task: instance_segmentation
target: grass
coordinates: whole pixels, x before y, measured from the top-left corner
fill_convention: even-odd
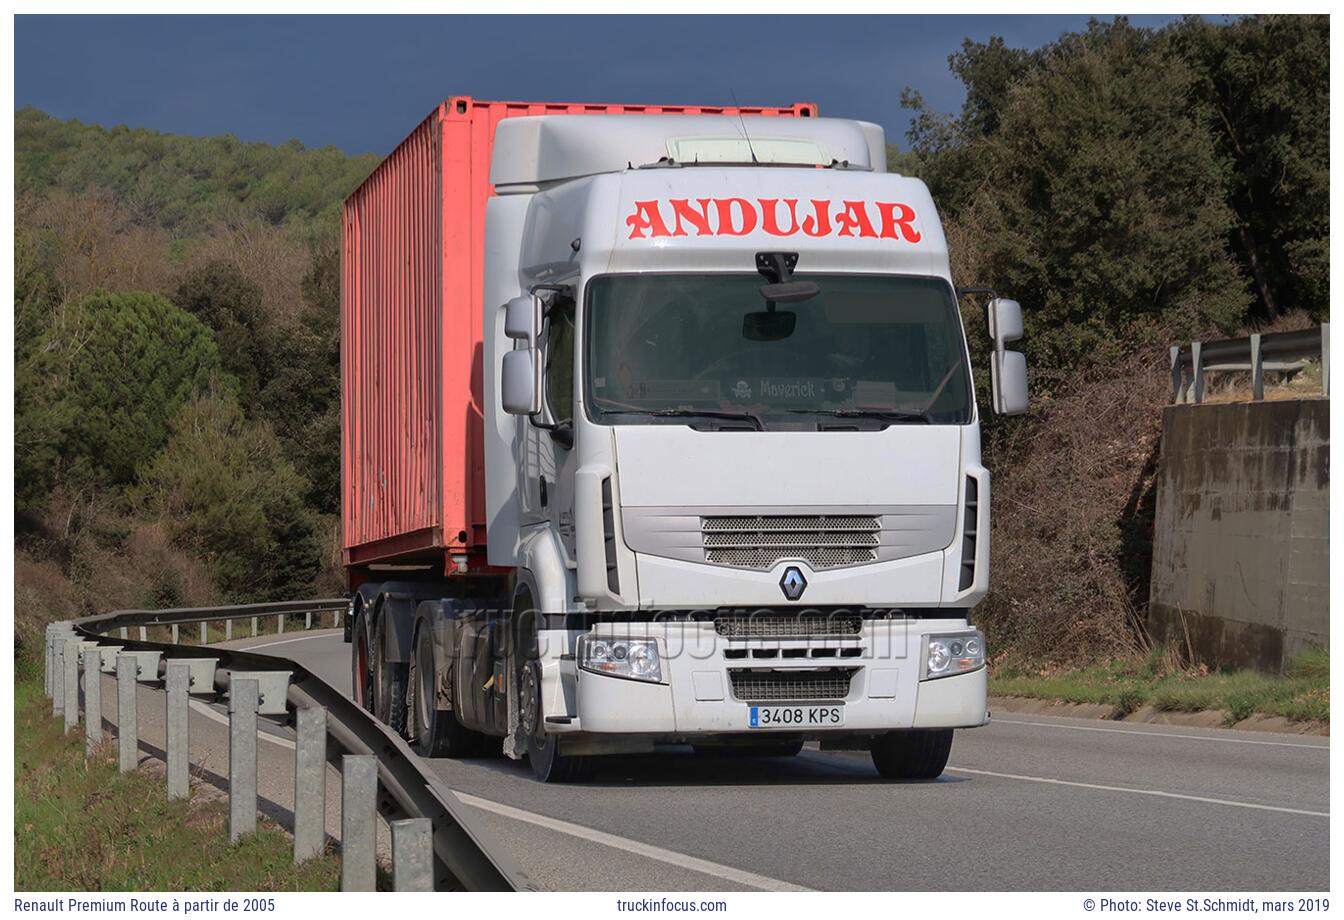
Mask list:
[[[1229,725],[1259,712],[1304,721],[1329,721],[1329,649],[1315,648],[1296,656],[1284,677],[1249,671],[1211,672],[1201,669],[1174,669],[1159,651],[1144,658],[1110,660],[1086,667],[1066,669],[1041,668],[1011,658],[999,663],[990,672],[991,694],[1110,705],[1126,715],[1147,704],[1164,711],[1225,710]]]
[[[168,802],[163,778],[142,770],[123,776],[117,772],[114,747],[107,745],[85,760],[83,730],[64,735],[61,721],[50,716],[50,704],[43,694],[41,674],[28,662],[16,662],[15,713],[15,842],[14,883],[17,890],[128,891],[336,891],[339,887],[339,857],[329,854],[296,867],[292,865],[292,839],[276,825],[261,819],[258,833],[233,846],[228,843],[226,801]]]

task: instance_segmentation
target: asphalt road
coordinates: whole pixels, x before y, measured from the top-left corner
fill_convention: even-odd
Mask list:
[[[548,786],[533,781],[528,765],[503,759],[432,760],[433,767],[546,889],[647,890],[1077,890],[1101,892],[1148,890],[1328,890],[1328,738],[1134,725],[1046,717],[1002,715],[985,728],[957,732],[947,773],[937,782],[900,784],[880,780],[867,755],[806,751],[792,760],[698,757],[687,748],[670,747],[652,755],[605,758],[591,781],[579,786]],[[348,693],[349,648],[335,631],[277,639],[271,636],[237,643],[294,659]]]

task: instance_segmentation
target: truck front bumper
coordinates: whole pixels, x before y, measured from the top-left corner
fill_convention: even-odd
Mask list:
[[[572,655],[580,631],[551,636],[554,642],[572,651],[550,669],[550,688],[544,708],[548,732],[652,736],[665,739],[772,731],[751,728],[751,708],[763,706],[843,706],[842,725],[778,729],[816,739],[835,734],[874,734],[898,729],[973,727],[987,722],[985,669],[921,681],[925,636],[967,630],[964,620],[866,621],[858,634],[844,637],[791,639],[725,639],[708,623],[622,623],[593,629],[619,636],[656,638],[660,649],[662,681],[654,683],[581,670]]]

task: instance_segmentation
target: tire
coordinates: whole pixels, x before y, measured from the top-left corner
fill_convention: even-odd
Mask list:
[[[800,739],[793,740],[765,741],[742,745],[692,745],[697,755],[706,756],[790,757],[796,756],[803,750],[804,742]]]
[[[591,761],[587,758],[563,754],[558,751],[558,737],[545,733],[542,716],[540,665],[537,659],[539,645],[535,617],[526,617],[527,622],[521,622],[520,609],[515,607],[515,615],[518,631],[520,660],[517,684],[519,696],[519,717],[527,737],[528,759],[535,777],[542,783],[571,783],[584,781],[591,772]]]
[[[368,644],[368,634],[364,614],[359,614],[352,627],[351,662],[351,698],[366,711],[373,712],[372,688],[370,658]]]
[[[376,624],[373,640],[373,711],[376,717],[399,735],[406,737],[407,724],[406,687],[408,666],[404,663],[387,663],[386,658],[385,641],[381,624]]]
[[[890,732],[874,740],[871,747],[871,756],[878,771],[884,778],[902,780],[932,780],[941,775],[949,758],[953,737],[953,729],[935,730],[913,730]]]
[[[415,751],[423,757],[453,757],[457,758],[480,755],[487,737],[465,728],[457,720],[453,711],[436,708],[434,680],[435,670],[433,640],[429,629],[424,625],[416,631],[407,687],[408,728]]]

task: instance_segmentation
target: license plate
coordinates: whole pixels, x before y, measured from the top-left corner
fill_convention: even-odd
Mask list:
[[[844,725],[844,705],[827,705],[823,706],[749,706],[748,724],[751,729],[787,729],[837,727]]]

